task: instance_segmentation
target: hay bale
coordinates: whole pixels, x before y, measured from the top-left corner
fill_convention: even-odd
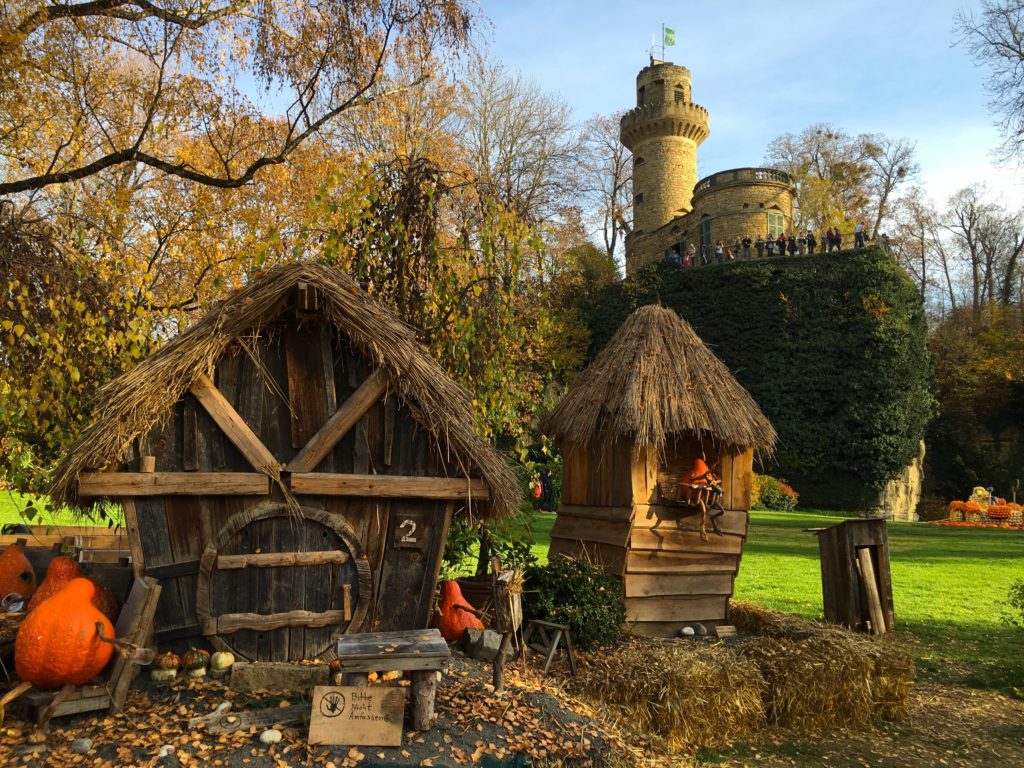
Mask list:
[[[764,725],[764,711],[761,698],[763,679],[753,663],[733,650],[722,645],[696,645],[689,643],[632,640],[614,649],[581,655],[581,673],[571,684],[595,706],[618,708],[624,725],[635,732],[658,736],[670,749],[691,751],[701,747],[721,746],[737,740],[749,740]]]
[[[913,657],[892,637],[877,638],[852,632],[844,628],[785,614],[747,603],[733,602],[730,609],[730,617],[740,632],[756,636],[742,644],[740,653],[755,664],[765,680],[764,704],[768,722],[786,728],[807,733],[833,727],[864,726],[878,719],[899,719],[907,714],[907,703],[914,675]]]

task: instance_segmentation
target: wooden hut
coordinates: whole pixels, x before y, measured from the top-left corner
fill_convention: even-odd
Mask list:
[[[700,622],[710,627],[725,622],[748,524],[754,450],[772,450],[777,435],[750,396],[685,321],[670,309],[647,305],[631,315],[541,426],[559,442],[564,461],[561,503],[553,529],[549,556],[567,555],[589,559],[623,580],[627,620],[637,632],[653,636],[671,636],[690,623]],[[721,479],[719,534],[709,524],[706,540],[701,537],[701,508],[678,494],[679,482],[687,477],[699,458]]]
[[[82,503],[106,496],[123,504],[135,572],[157,578],[163,587],[156,618],[156,642],[178,646],[202,640],[250,660],[287,660],[329,655],[332,635],[348,632],[416,629],[427,626],[448,527],[454,513],[501,515],[515,509],[522,493],[506,461],[474,433],[470,399],[418,345],[413,331],[372,300],[348,276],[327,267],[301,263],[275,268],[213,309],[197,323],[99,392],[95,419],[58,468],[51,493],[56,502]]]

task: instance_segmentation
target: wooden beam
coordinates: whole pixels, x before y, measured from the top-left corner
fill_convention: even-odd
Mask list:
[[[251,566],[259,567],[298,566],[310,565],[343,564],[348,562],[350,558],[344,551],[312,551],[310,552],[278,552],[232,555],[219,555],[216,560],[216,568],[223,570],[239,569]]]
[[[288,471],[295,473],[311,472],[379,398],[383,396],[387,390],[387,379],[380,370],[374,370],[322,426],[286,467]]]
[[[287,612],[271,614],[242,613],[224,614],[202,620],[203,634],[208,636],[229,634],[242,630],[267,631],[284,627],[301,627],[316,628],[345,623],[343,611],[339,610],[320,612],[313,612],[302,610],[296,610]]]
[[[360,475],[317,473],[299,473],[291,475],[291,491],[295,494],[389,498],[454,499],[463,499],[470,495],[476,500],[485,500],[489,498],[489,488],[483,480],[476,479],[380,475]]]
[[[269,493],[269,479],[266,475],[257,473],[201,472],[170,472],[136,473],[105,472],[101,473],[83,473],[79,479],[79,494],[84,497],[123,497],[170,495],[265,495]]]
[[[201,374],[189,389],[230,440],[257,471],[278,470],[283,466],[274,456],[213,383],[205,374]]]

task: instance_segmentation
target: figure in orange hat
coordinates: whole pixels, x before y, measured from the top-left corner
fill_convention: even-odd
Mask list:
[[[715,475],[713,469],[709,469],[703,458],[696,458],[689,473],[683,477],[683,482],[692,488],[691,499],[695,500],[702,512],[700,531],[702,541],[707,541],[706,524],[708,517],[708,506],[712,506],[717,510],[710,518],[715,534],[722,535],[717,519],[722,516],[725,510],[722,504],[723,491],[720,480]]]

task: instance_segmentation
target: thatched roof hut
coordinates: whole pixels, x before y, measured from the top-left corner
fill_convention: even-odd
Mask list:
[[[413,629],[426,624],[449,521],[460,510],[499,517],[516,509],[522,490],[505,459],[476,435],[470,397],[418,344],[414,332],[375,302],[347,275],[326,266],[302,263],[276,267],[211,310],[207,316],[98,392],[94,420],[58,467],[50,495],[60,504],[110,497],[124,504],[135,570],[166,581],[157,618],[159,639],[189,639],[200,635],[247,658],[283,659],[318,655],[338,631]]]
[[[588,558],[623,579],[627,614],[636,631],[653,635],[672,635],[693,621],[713,626],[724,623],[747,529],[754,451],[771,452],[777,434],[751,397],[683,319],[667,307],[647,306],[633,312],[541,426],[556,439],[564,456],[562,504],[552,531],[551,557],[561,554]],[[715,479],[699,477],[694,468],[707,465]],[[704,534],[705,525],[718,530]]]
[[[638,446],[652,447],[661,454],[672,436],[686,434],[705,437],[731,446],[771,451],[777,437],[774,429],[752,398],[683,318],[669,308],[649,304],[630,315],[599,355],[577,379],[567,395],[541,425],[544,432],[562,441],[583,445],[597,438],[608,439],[629,435]]]

